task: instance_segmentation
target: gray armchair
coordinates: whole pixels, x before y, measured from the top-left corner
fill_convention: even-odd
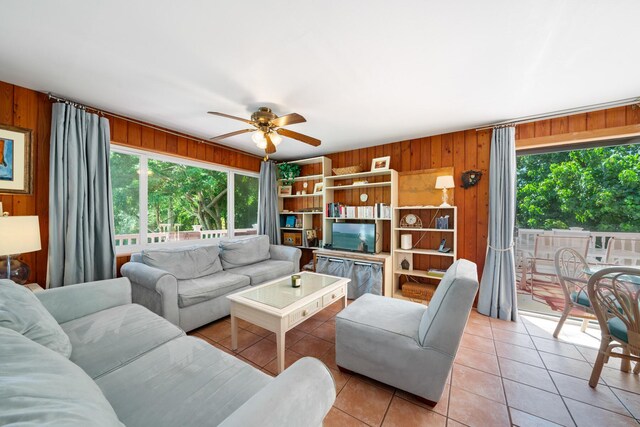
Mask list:
[[[139,253],[132,254],[130,261],[122,266],[120,273],[131,281],[133,302],[140,304],[185,330],[189,331],[228,315],[230,310],[227,295],[299,271],[301,251],[293,247],[270,245],[266,236],[253,236],[246,238],[221,240],[218,245],[207,245],[154,249],[149,249]]]
[[[477,269],[475,264],[466,260],[458,260],[450,267],[438,286],[428,307],[417,303],[368,294],[362,296],[337,315],[336,322],[336,362],[341,370],[355,372],[411,393],[433,405],[440,399],[460,342],[478,288]]]

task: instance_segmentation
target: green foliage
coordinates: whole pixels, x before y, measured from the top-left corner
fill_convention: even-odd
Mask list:
[[[218,230],[227,228],[227,173],[162,161],[149,159],[148,164],[149,173],[148,184],[148,225],[149,231],[161,231],[161,224],[181,224],[181,230],[190,230],[193,225],[200,224],[204,230]]]
[[[259,178],[244,175],[236,174],[234,186],[235,188],[234,194],[235,206],[234,212],[235,218],[234,226],[236,229],[251,228],[257,223],[258,207],[258,200]]]
[[[110,152],[110,166],[112,189],[112,198],[114,209],[115,234],[119,235],[124,234],[137,234],[139,231],[139,161],[138,157],[114,152]]]
[[[576,226],[595,231],[640,232],[640,144],[622,146],[606,147],[547,154],[520,156],[517,162],[517,225],[522,228],[539,228],[546,229]]]
[[[193,225],[201,225],[203,230],[219,230],[228,228],[227,203],[227,173],[152,159],[148,159],[148,197],[147,212],[148,232],[158,232],[163,230],[162,224],[180,225],[180,230],[185,231],[191,230]],[[139,230],[139,156],[111,152],[110,159],[116,234],[137,234]],[[257,221],[258,187],[258,178],[235,174],[235,228],[251,228]]]
[[[288,163],[280,163],[278,166],[280,176],[283,180],[283,185],[293,185],[294,179],[298,177],[301,173],[301,169],[299,165],[294,163]]]

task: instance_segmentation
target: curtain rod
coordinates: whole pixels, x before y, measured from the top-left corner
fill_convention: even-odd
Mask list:
[[[570,109],[560,110],[552,112],[535,115],[526,116],[489,124],[475,130],[480,131],[496,128],[528,123],[536,121],[555,118],[582,113],[590,112],[610,108],[632,105],[636,105],[640,107],[640,97],[633,97],[620,100],[597,104],[593,104],[585,106]]]
[[[258,156],[254,154],[248,153],[238,149],[215,143],[203,139],[190,136],[152,125],[116,114],[104,111],[94,107],[85,105],[75,101],[55,95],[49,92],[47,94],[49,99],[64,103],[84,110],[90,110],[102,116],[108,115],[122,120],[172,135],[194,141],[199,143],[203,143],[235,152],[245,155],[257,158],[262,159],[262,156]]]

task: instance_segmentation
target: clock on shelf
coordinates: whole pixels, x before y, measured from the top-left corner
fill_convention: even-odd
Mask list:
[[[422,228],[422,222],[420,218],[414,214],[408,214],[404,216],[403,216],[400,221],[400,227],[403,228]]]

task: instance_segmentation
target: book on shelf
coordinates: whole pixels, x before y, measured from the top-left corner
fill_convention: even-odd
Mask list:
[[[337,203],[328,203],[326,207],[326,213],[327,217],[332,218],[357,219],[390,219],[392,210],[390,205],[382,203],[377,203],[373,206],[347,206],[341,203]]]

